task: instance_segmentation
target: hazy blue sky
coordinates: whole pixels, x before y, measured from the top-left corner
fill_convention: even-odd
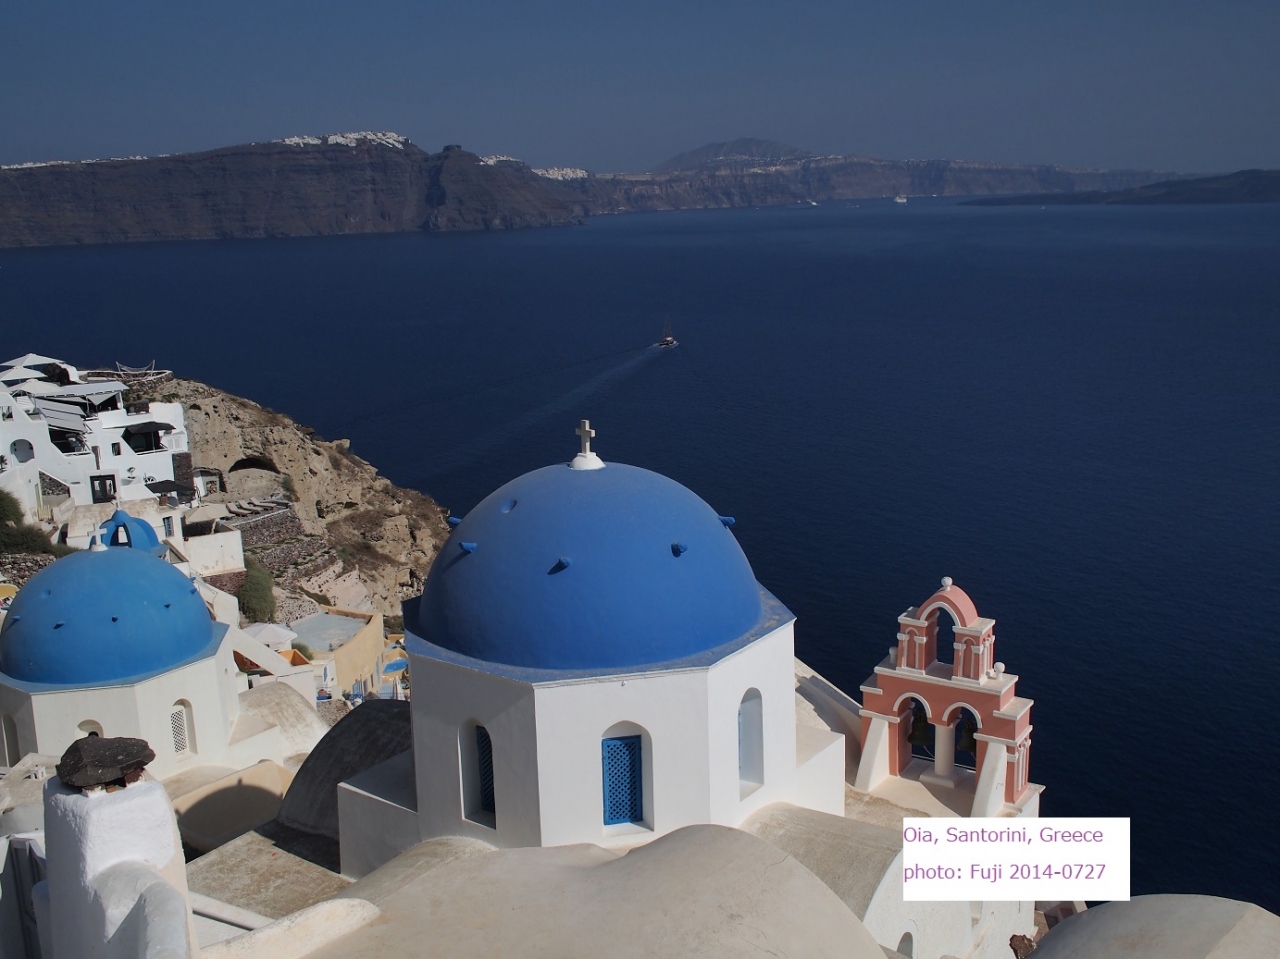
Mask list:
[[[354,0],[173,2],[8,0],[0,5],[0,163],[187,151],[298,134],[370,129],[399,131],[430,151],[453,142],[480,153],[509,153],[537,165],[577,165],[600,171],[646,169],[675,153],[714,141],[749,135],[776,139],[823,153],[856,153],[895,158],[962,158],[1211,172],[1255,166],[1280,167],[1280,0],[1120,0],[1047,3],[1039,0],[898,0],[894,2],[557,2]]]

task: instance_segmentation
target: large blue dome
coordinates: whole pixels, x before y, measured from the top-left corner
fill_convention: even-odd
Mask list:
[[[211,643],[213,636],[211,617],[192,583],[182,572],[142,548],[115,547],[82,551],[66,556],[35,575],[16,596],[0,631],[0,671],[17,680],[41,684],[100,685],[152,676],[199,656]]]
[[[762,614],[760,590],[742,548],[711,507],[681,484],[648,470],[610,462],[605,468],[581,470],[558,464],[528,473],[499,488],[471,511],[454,530],[432,568],[417,610],[416,632],[430,643],[479,660],[522,667],[563,670],[624,668],[685,658],[732,642],[755,628]]]

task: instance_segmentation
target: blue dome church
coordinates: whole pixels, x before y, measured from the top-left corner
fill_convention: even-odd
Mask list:
[[[99,529],[90,548],[62,557],[32,577],[15,597],[0,626],[0,741],[5,765],[12,766],[26,753],[60,755],[73,741],[87,735],[139,737],[148,741],[158,756],[149,768],[158,779],[197,765],[247,766],[262,759],[284,760],[280,730],[242,716],[240,695],[249,687],[233,656],[238,651],[260,662],[275,655],[237,628],[215,621],[194,576],[162,558],[168,551],[149,524],[118,509]]]
[[[735,826],[764,806],[780,801],[840,815],[844,801],[844,736],[827,729],[796,728],[793,615],[758,582],[732,531],[733,522],[676,481],[642,468],[603,461],[590,447],[594,432],[585,420],[578,430],[582,447],[572,461],[534,470],[492,492],[455,525],[418,598],[405,603],[406,647],[412,668],[414,750],[338,788],[344,874],[362,876],[398,849],[434,836],[468,836],[502,847],[587,843],[626,847],[695,823]],[[401,800],[412,778],[413,807]]]

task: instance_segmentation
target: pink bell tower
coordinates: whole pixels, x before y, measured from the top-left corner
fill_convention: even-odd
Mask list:
[[[969,816],[1038,816],[1040,786],[1028,782],[1032,700],[1015,695],[1017,676],[1005,672],[1004,663],[994,661],[994,619],[980,617],[971,598],[946,576],[940,588],[923,603],[899,615],[897,643],[861,688],[862,755],[854,787],[870,793],[890,777],[916,778],[925,783],[973,793]],[[939,616],[952,620],[952,649],[938,650]],[[956,764],[957,738],[975,758],[973,772]],[[913,756],[913,746],[931,742],[934,751],[931,760]],[[949,663],[938,656],[952,655]]]

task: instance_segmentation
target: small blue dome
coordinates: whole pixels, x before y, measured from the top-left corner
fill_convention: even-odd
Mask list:
[[[16,679],[41,684],[97,685],[154,675],[195,658],[210,645],[213,635],[211,618],[193,583],[178,569],[149,553],[143,543],[139,548],[90,549],[65,556],[35,575],[15,596],[0,633],[0,671]]]
[[[418,610],[417,633],[430,643],[480,660],[522,667],[569,670],[623,668],[685,658],[732,642],[755,628],[762,614],[760,592],[748,560],[732,534],[710,506],[681,484],[648,470],[610,462],[605,468],[581,470],[558,464],[525,474],[493,492],[458,524],[431,569]]]
[[[114,514],[99,527],[103,544],[108,546],[125,547],[145,550],[158,557],[163,557],[168,550],[167,546],[161,544],[155,531],[148,523],[129,514],[122,510],[117,509]]]

